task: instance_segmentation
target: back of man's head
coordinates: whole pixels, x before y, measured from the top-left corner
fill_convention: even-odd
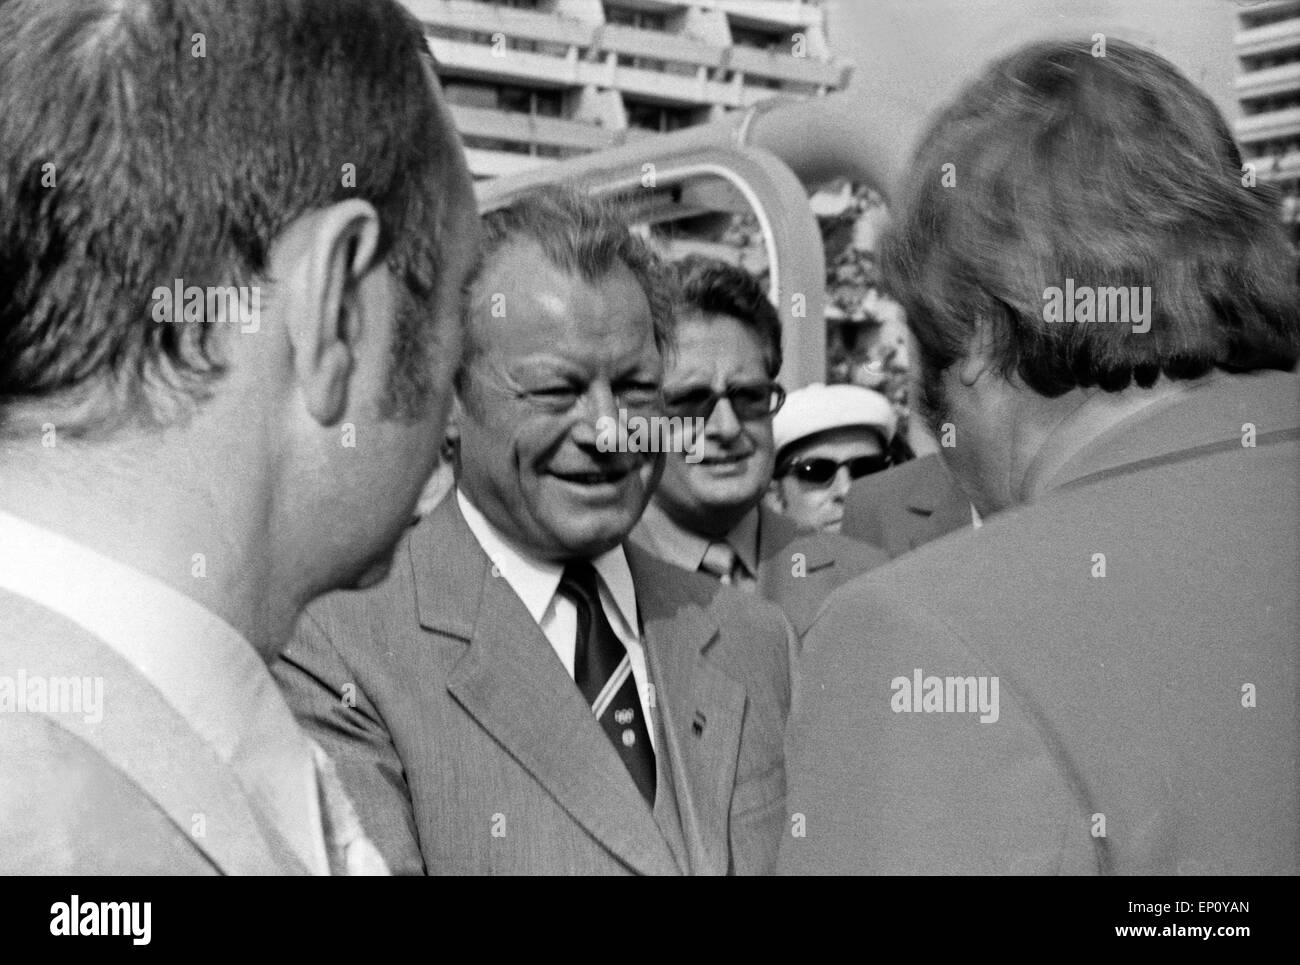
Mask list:
[[[249,634],[268,653],[282,642],[300,606],[327,589],[371,584],[382,576],[435,460],[459,349],[459,295],[479,232],[470,181],[419,24],[394,0],[6,0],[0,3],[0,434],[7,456],[0,470],[0,505],[179,587]],[[241,579],[197,580],[176,561],[220,542],[223,571]]]
[[[969,354],[980,325],[995,368],[1041,396],[1053,399],[1073,389],[1151,387],[1159,377],[1191,379],[1219,370],[1291,369],[1300,354],[1300,309],[1291,254],[1285,242],[1274,193],[1251,177],[1217,108],[1159,55],[1112,39],[1100,57],[1086,41],[1031,44],[994,64],[933,122],[915,156],[913,180],[895,208],[895,225],[884,252],[885,271],[918,339],[924,388],[933,403],[938,373]],[[1089,288],[1091,317],[1052,317],[1064,299]],[[1097,310],[1118,305],[1128,316],[1099,322]]]
[[[151,313],[151,293],[182,278],[186,287],[245,286],[266,270],[272,241],[295,216],[350,198],[373,204],[381,222],[380,252],[414,301],[399,313],[389,411],[410,414],[428,387],[421,349],[437,272],[445,193],[431,188],[454,146],[430,96],[424,43],[417,25],[396,3],[359,0],[10,0],[0,5],[0,432],[20,431],[38,406],[37,426],[57,408],[62,432],[95,438],[124,423],[169,424],[208,395],[223,375],[225,324],[160,324]]]

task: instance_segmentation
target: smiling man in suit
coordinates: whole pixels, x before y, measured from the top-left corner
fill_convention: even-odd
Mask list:
[[[778,610],[717,589],[704,577],[682,573],[624,544],[661,470],[657,454],[606,450],[598,428],[602,420],[659,413],[663,353],[671,338],[671,295],[652,254],[628,230],[621,212],[577,195],[546,191],[488,215],[483,267],[472,289],[466,359],[458,377],[458,486],[412,533],[388,582],[367,592],[329,597],[308,612],[277,672],[301,721],[335,757],[365,825],[396,872],[442,874],[758,873],[771,871],[784,819],[783,725],[788,709],[791,630]]]
[[[672,416],[701,421],[705,428],[695,450],[668,453],[664,475],[632,538],[638,545],[669,563],[779,604],[799,635],[808,627],[827,593],[843,582],[889,560],[879,549],[831,533],[807,533],[791,520],[762,504],[776,466],[773,420],[786,395],[776,379],[782,365],[781,326],[778,313],[755,278],[741,268],[694,255],[674,265],[682,307],[676,348],[665,377],[666,406]]]
[[[782,870],[795,873],[1295,874],[1297,870],[1297,584],[1300,580],[1296,461],[1300,453],[1300,292],[1272,192],[1248,179],[1229,129],[1213,103],[1156,53],[1113,39],[1099,58],[1088,40],[1036,43],[994,63],[934,121],[916,156],[883,256],[891,287],[904,295],[920,348],[923,410],[936,437],[949,424],[956,443],[945,456],[986,522],[978,531],[954,532],[836,591],[808,635],[789,736],[790,810],[804,816],[806,835],[783,839]],[[1081,294],[1073,319],[1055,309],[1063,288]],[[959,174],[951,189],[929,174],[950,162]]]
[[[460,293],[478,227],[470,182],[418,24],[394,2],[8,0],[0,5],[0,764],[0,873],[286,873],[381,870],[326,758],[301,733],[268,671],[306,602],[336,587],[368,585],[382,578],[434,460],[459,355]],[[338,165],[355,164],[355,186]]]

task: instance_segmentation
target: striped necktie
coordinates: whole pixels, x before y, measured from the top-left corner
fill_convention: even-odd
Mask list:
[[[600,600],[597,573],[588,562],[573,562],[567,565],[558,590],[574,603],[577,613],[577,630],[575,640],[574,679],[606,734],[614,745],[642,795],[652,807],[655,799],[656,769],[654,753],[627,651],[611,627]]]

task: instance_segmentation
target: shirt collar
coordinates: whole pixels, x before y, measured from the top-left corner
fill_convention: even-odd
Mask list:
[[[699,534],[681,527],[673,520],[652,500],[647,506],[634,531],[635,538],[652,554],[678,567],[693,571],[698,570],[710,541]]]
[[[635,531],[638,542],[654,555],[681,568],[694,571],[699,569],[707,549],[714,540],[679,525],[652,501],[647,507]],[[759,522],[759,508],[755,507],[723,538],[752,577],[757,573]]]
[[[562,563],[540,559],[522,550],[490,522],[458,487],[456,495],[459,508],[469,528],[501,577],[505,579],[523,603],[536,623],[541,624],[557,592],[564,568]],[[618,617],[634,640],[640,637],[634,583],[624,550],[621,544],[590,561],[601,578],[609,598],[602,594],[608,612],[608,603],[612,601]]]
[[[759,524],[760,515],[758,506],[749,511],[726,536],[726,541],[732,548],[750,576],[757,575],[758,561]]]
[[[0,511],[0,586],[71,619],[128,661],[232,768],[241,783],[309,869],[328,869],[311,750],[261,657],[242,635],[212,611],[158,580],[54,532]]]

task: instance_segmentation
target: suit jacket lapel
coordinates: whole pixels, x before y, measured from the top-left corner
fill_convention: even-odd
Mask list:
[[[760,564],[758,583],[760,595],[767,599],[781,599],[780,587],[790,578],[806,579],[808,575],[834,566],[835,558],[825,540],[802,539],[799,551],[804,554],[804,577],[792,577],[793,562],[780,552],[801,536],[816,535],[803,532],[786,517],[760,505],[759,542],[758,552]]]
[[[129,663],[80,626],[21,597],[3,593],[9,633],[0,648],[0,657],[24,667],[40,667],[43,674],[66,677],[103,676],[105,680],[102,720],[90,724],[79,714],[50,714],[47,718],[94,748],[153,799],[174,824],[222,873],[243,875],[306,874],[305,870],[277,836],[275,848],[269,844],[235,775],[168,702]]]
[[[816,616],[824,599],[834,584],[836,559],[830,541],[800,530],[788,519],[763,507],[760,517],[760,565],[758,588],[760,596],[779,604],[800,636],[809,628]],[[792,552],[798,552],[803,558],[797,574]]]
[[[453,496],[441,503],[422,539],[411,541],[420,619],[424,628],[468,640],[468,647],[448,678],[448,689],[461,706],[545,788],[576,822],[635,871],[647,874],[680,874],[669,847],[616,751],[536,623],[504,578],[493,575],[490,563],[463,518]]]
[[[906,505],[909,512],[916,521],[909,538],[913,549],[943,534],[970,524],[971,520],[969,503],[938,455],[925,456],[925,468],[916,473],[916,483],[909,492]]]
[[[687,593],[677,592],[690,577],[638,550],[629,547],[628,556],[638,590],[648,664],[660,698],[655,701],[665,740],[659,755],[660,768],[670,766],[690,874],[726,874],[731,866],[728,835],[731,796],[735,783],[745,702],[745,688],[705,658],[708,650],[718,637],[718,626],[706,608]]]

